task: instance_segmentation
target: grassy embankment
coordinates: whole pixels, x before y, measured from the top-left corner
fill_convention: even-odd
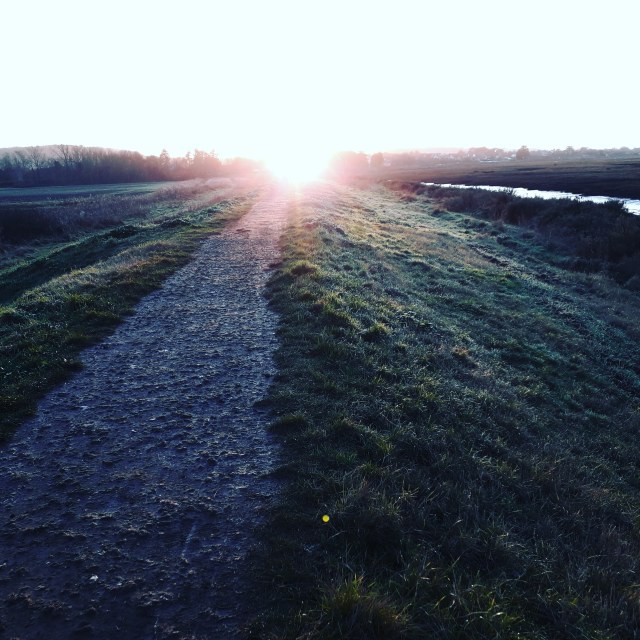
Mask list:
[[[282,263],[271,282],[271,301],[281,315],[280,373],[270,399],[280,418],[272,425],[283,441],[283,462],[279,472],[288,487],[266,530],[265,584],[274,612],[254,625],[259,637],[355,639],[396,638],[634,638],[640,625],[640,362],[639,295],[602,274],[567,270],[567,245],[559,255],[542,241],[551,233],[445,210],[442,203],[421,195],[324,187],[302,193],[294,206]]]
[[[187,183],[177,187],[158,190],[156,184],[148,192],[137,186],[131,191],[90,196],[85,195],[86,188],[52,201],[38,190],[38,201],[26,200],[23,193],[12,201],[0,203],[1,249],[0,262],[0,441],[7,439],[23,419],[33,412],[38,398],[81,366],[78,356],[82,349],[110,333],[141,297],[158,287],[167,276],[187,261],[200,242],[207,236],[218,231],[228,220],[242,215],[252,204],[254,198],[247,193],[232,198],[203,184]]]

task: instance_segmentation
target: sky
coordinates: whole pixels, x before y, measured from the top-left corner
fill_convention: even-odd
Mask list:
[[[539,0],[527,2],[492,0],[326,0],[313,2],[305,0],[108,0],[0,0],[0,55],[4,65],[0,85],[0,147],[66,143],[134,150],[157,155],[164,147],[174,156],[195,148],[216,152],[221,157],[246,156],[264,160],[325,155],[340,150],[375,151],[445,147],[559,148],[640,146],[637,28],[640,11],[635,0]]]

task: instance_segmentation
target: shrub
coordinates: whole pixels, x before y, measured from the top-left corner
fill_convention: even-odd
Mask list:
[[[0,242],[12,244],[17,244],[43,237],[62,234],[63,229],[57,216],[51,211],[45,211],[34,207],[16,205],[0,210]]]

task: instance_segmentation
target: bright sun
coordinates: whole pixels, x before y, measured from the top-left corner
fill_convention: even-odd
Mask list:
[[[296,184],[313,181],[319,179],[327,167],[328,161],[322,154],[315,155],[307,151],[304,153],[292,153],[272,156],[265,160],[265,164],[268,170],[277,178],[284,181]]]

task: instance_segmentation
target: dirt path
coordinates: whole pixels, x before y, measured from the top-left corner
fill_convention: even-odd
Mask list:
[[[204,244],[191,263],[168,280],[164,287],[141,302],[136,311],[107,341],[83,354],[85,369],[41,402],[37,417],[22,427],[10,445],[0,450],[0,637],[35,640],[41,638],[228,638],[247,614],[246,598],[241,597],[247,570],[243,561],[252,543],[251,530],[260,520],[276,487],[267,476],[275,458],[275,446],[265,431],[267,417],[253,406],[265,394],[272,374],[276,319],[262,296],[270,264],[278,259],[278,240],[286,218],[287,194],[275,187],[247,216]]]

